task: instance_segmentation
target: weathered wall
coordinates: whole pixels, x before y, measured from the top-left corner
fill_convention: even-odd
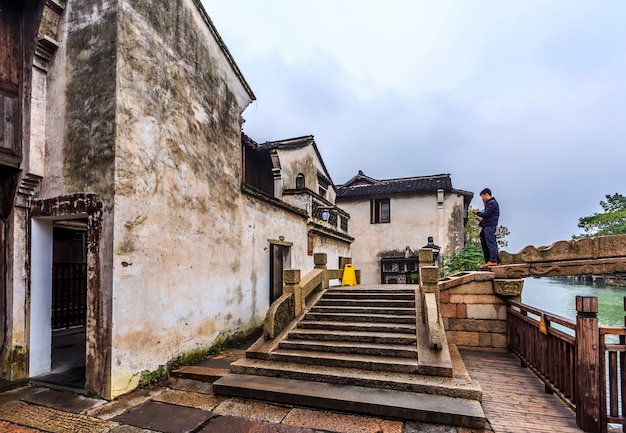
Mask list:
[[[324,174],[325,170],[312,145],[301,148],[293,149],[279,149],[278,154],[281,165],[281,173],[283,188],[288,189],[292,189],[296,188],[296,178],[299,173],[305,174],[305,187],[317,193],[319,185],[317,175],[318,172]],[[331,184],[328,189],[326,199],[334,203],[336,194]],[[289,197],[283,198],[288,201]]]
[[[261,322],[269,306],[270,274],[270,240],[279,240],[286,243],[291,243],[291,268],[302,270],[303,275],[314,267],[313,258],[307,255],[306,217],[284,209],[259,198],[245,194],[242,209],[243,236],[241,240],[240,259],[247,272],[244,276],[252,286],[256,302],[253,313]]]
[[[111,308],[113,279],[111,262],[114,219],[115,166],[117,77],[116,60],[118,45],[118,1],[106,0],[90,0],[79,2],[69,1],[61,18],[58,35],[59,48],[49,62],[47,75],[46,144],[45,161],[39,198],[48,199],[71,193],[94,192],[103,204],[103,211],[98,217],[102,228],[99,252],[99,289],[88,295],[87,348],[87,385],[91,390],[110,397],[110,359]]]
[[[458,194],[449,192],[445,194],[444,207],[444,226],[443,230],[445,243],[441,244],[442,250],[442,254],[447,254],[462,249],[464,245],[464,197]]]
[[[339,206],[350,214],[350,233],[355,239],[351,247],[351,254],[356,268],[361,270],[361,280],[363,284],[380,283],[380,259],[390,252],[403,252],[408,245],[415,253],[425,245],[429,236],[433,236],[435,244],[442,247],[441,254],[446,254],[445,248],[451,243],[447,236],[450,232],[447,228],[456,199],[452,200],[444,199],[444,206],[440,215],[436,192],[428,195],[392,196],[390,203],[390,223],[370,224],[370,199],[357,200],[353,199],[340,201]],[[441,240],[441,236],[447,237]]]
[[[241,113],[252,97],[234,77],[231,66],[191,0],[172,2],[129,0],[120,2],[117,65],[115,197],[115,216],[113,240],[113,305],[112,394],[117,395],[134,387],[140,378],[138,372],[154,370],[179,354],[210,345],[221,333],[246,330],[258,324],[260,308],[256,305],[260,297],[250,276],[250,270],[241,257],[242,241],[245,237],[242,215],[241,183]]]
[[[338,261],[342,258],[351,257],[351,244],[348,243],[339,239],[313,232],[312,234],[313,238],[313,253],[318,253],[318,252],[327,254],[327,269],[341,269]],[[337,279],[336,281],[331,280],[331,285],[340,283]],[[313,263],[313,256],[309,256],[309,261]],[[359,266],[355,267],[360,270]]]

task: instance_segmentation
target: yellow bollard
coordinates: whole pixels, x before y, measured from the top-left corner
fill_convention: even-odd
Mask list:
[[[353,264],[347,264],[344,266],[344,270],[342,280],[342,286],[354,286],[357,284],[355,271],[354,268]]]

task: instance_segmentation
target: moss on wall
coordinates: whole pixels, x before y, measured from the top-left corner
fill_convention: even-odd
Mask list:
[[[72,83],[66,88],[66,109],[65,132],[63,147],[63,177],[68,192],[95,191],[103,200],[107,209],[112,208],[115,148],[116,57],[117,39],[117,12],[104,1],[99,2],[74,2],[72,5],[67,45],[68,69],[68,82]],[[100,12],[95,17],[93,10]]]

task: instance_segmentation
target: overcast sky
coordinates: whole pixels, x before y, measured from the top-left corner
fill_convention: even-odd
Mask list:
[[[527,245],[542,246],[579,234],[578,218],[602,211],[599,203],[608,194],[626,194],[626,0],[579,1],[571,0],[512,1],[482,0],[433,1],[411,0],[317,0],[311,3],[293,0],[202,0],[207,11],[258,99],[246,109],[244,131],[258,142],[313,135],[334,183],[340,185],[362,170],[366,175],[379,179],[450,173],[455,188],[475,192],[473,207],[483,207],[478,192],[488,185],[501,205],[501,223],[510,229],[508,252],[516,252]]]

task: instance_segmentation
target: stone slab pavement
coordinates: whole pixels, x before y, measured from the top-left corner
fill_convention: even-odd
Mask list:
[[[345,413],[330,412],[239,398],[229,398],[213,395],[211,383],[194,374],[192,379],[172,376],[155,386],[137,390],[110,402],[67,392],[29,386],[0,393],[0,433],[224,433],[487,433],[491,431],[377,418]],[[230,361],[241,358],[245,353],[241,350],[225,350],[213,361],[202,362],[201,368],[216,369],[225,369]]]

